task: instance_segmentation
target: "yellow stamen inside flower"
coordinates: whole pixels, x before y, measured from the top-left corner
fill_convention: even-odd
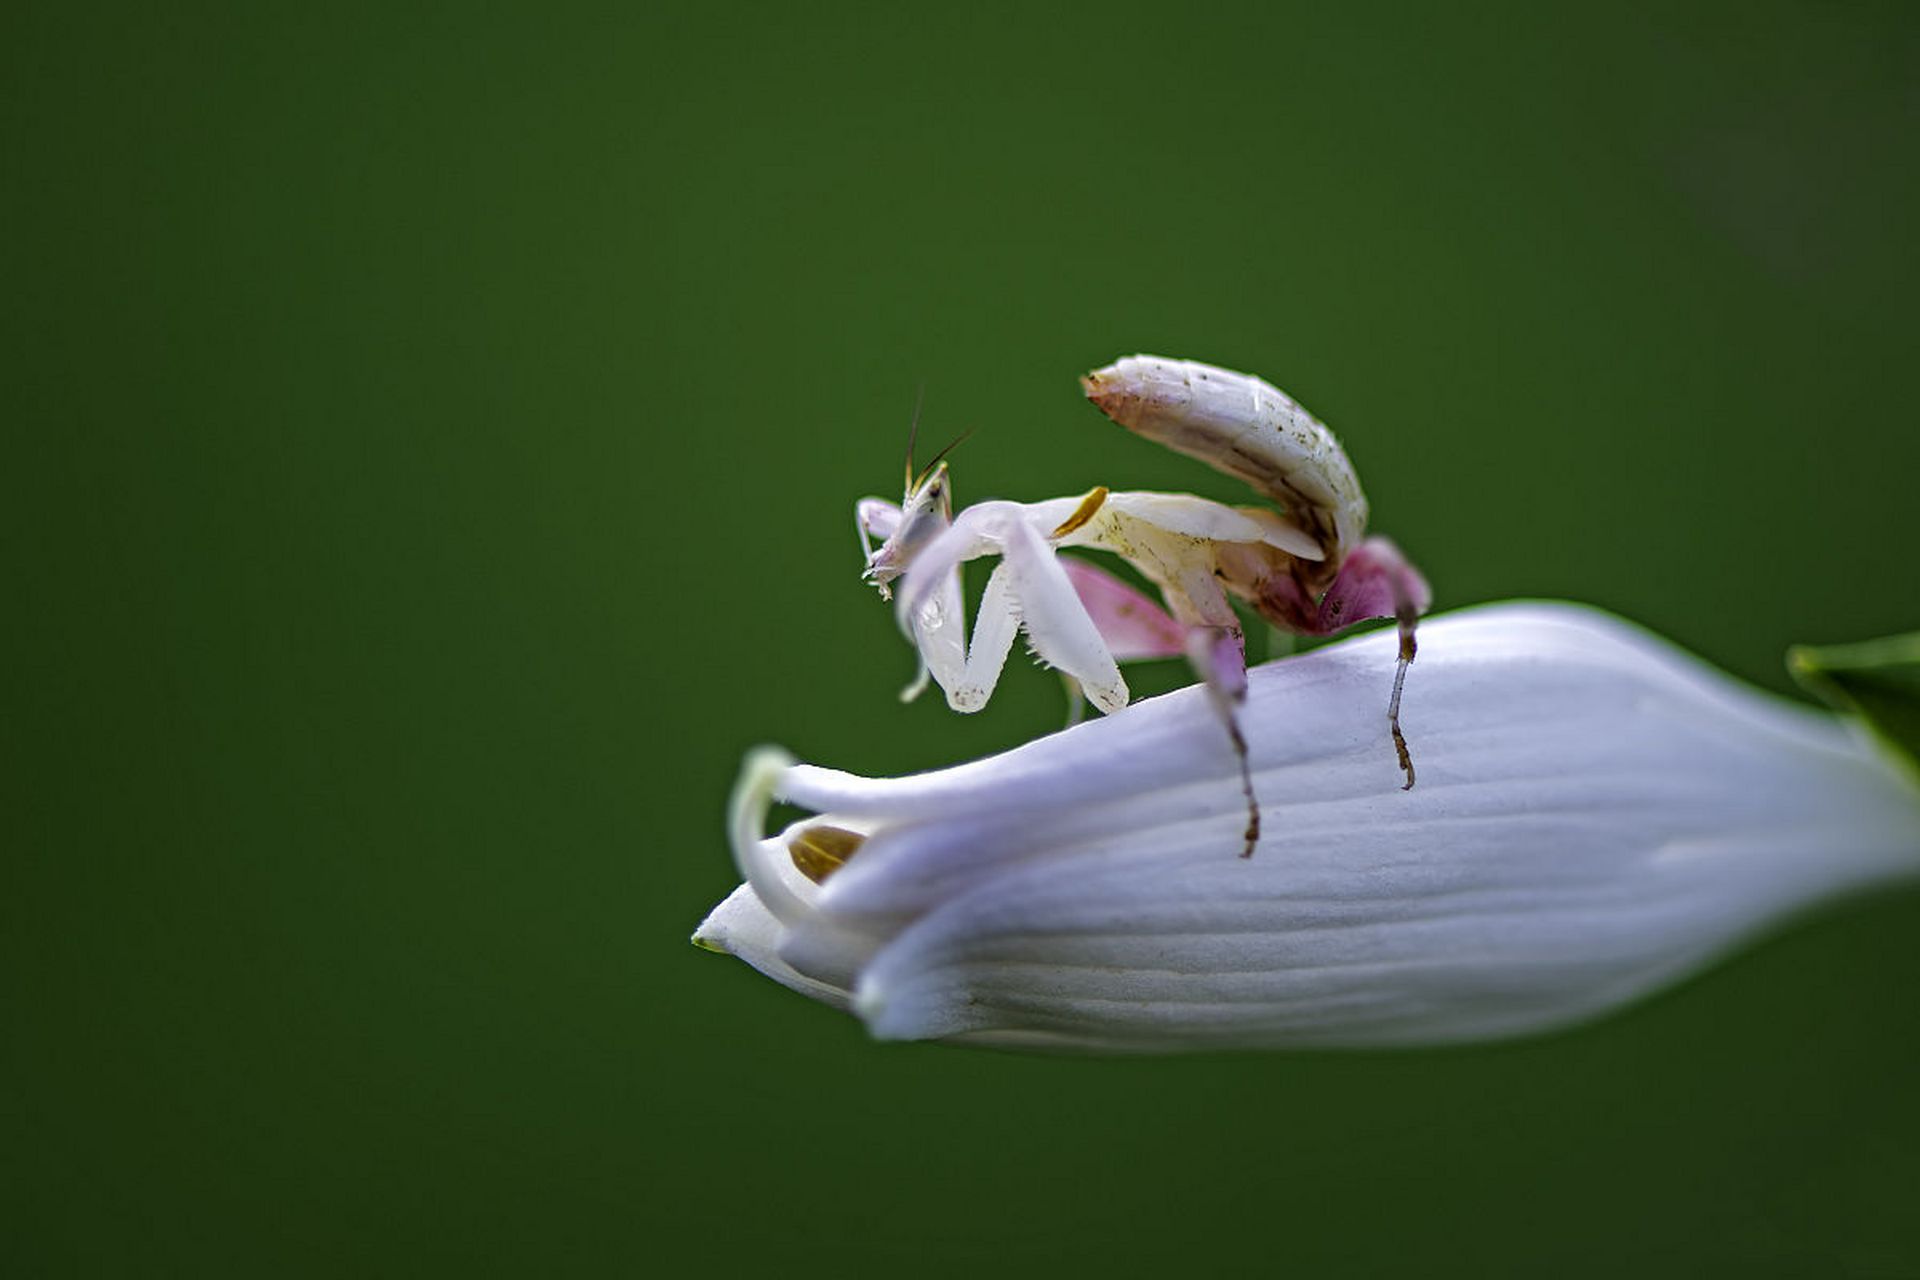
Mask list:
[[[826,824],[806,828],[793,837],[787,847],[796,869],[817,884],[822,883],[848,860],[867,839],[860,833]]]

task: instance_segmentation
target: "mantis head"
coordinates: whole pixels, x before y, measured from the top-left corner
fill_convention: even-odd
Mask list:
[[[884,539],[878,550],[869,549],[863,577],[879,590],[883,599],[891,598],[890,584],[908,569],[922,549],[952,524],[951,482],[945,456],[971,435],[969,430],[946,446],[923,468],[916,472],[912,458],[912,436],[909,441],[903,500],[898,509],[877,499],[865,499],[856,510],[863,541],[872,533]]]
[[[884,599],[890,593],[890,584],[908,569],[922,548],[951,525],[951,488],[947,464],[938,460],[916,476],[910,475],[897,518],[891,530],[875,530],[885,535],[881,546],[869,555],[863,577],[881,590]]]

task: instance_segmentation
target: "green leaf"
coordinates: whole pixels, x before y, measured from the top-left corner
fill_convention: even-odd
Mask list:
[[[1804,687],[1842,711],[1859,716],[1884,740],[1897,750],[1911,766],[1920,772],[1920,631],[1861,643],[1827,646],[1793,646],[1787,656],[1789,670]]]

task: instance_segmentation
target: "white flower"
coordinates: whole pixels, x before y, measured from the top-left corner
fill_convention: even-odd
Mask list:
[[[988,759],[913,777],[882,781],[796,763],[767,748],[750,756],[734,801],[732,840],[746,883],[710,914],[694,938],[804,993],[856,1012],[881,1039],[946,1038],[1007,1046],[1124,1050],[1435,1044],[1532,1032],[1593,1016],[1673,981],[1792,912],[1839,894],[1920,873],[1920,796],[1904,774],[1837,720],[1748,689],[1644,632],[1601,613],[1564,605],[1493,605],[1425,623],[1403,714],[1420,766],[1419,786],[1407,793],[1381,726],[1396,641],[1380,632],[1253,670],[1244,722],[1266,833],[1251,859],[1238,857],[1245,816],[1235,761],[1199,688],[1166,695]],[[773,796],[820,813],[769,839],[760,828]]]

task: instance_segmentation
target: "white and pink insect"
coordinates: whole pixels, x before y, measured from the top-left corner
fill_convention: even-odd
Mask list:
[[[1234,745],[1250,810],[1242,856],[1250,855],[1259,837],[1259,814],[1235,709],[1246,693],[1244,635],[1229,597],[1239,597],[1277,628],[1308,636],[1328,636],[1366,619],[1394,617],[1402,643],[1387,713],[1391,735],[1409,789],[1416,777],[1398,717],[1405,672],[1415,653],[1414,623],[1431,601],[1426,581],[1386,538],[1363,538],[1369,508],[1353,469],[1333,435],[1298,404],[1259,378],[1194,362],[1135,355],[1083,377],[1085,393],[1107,416],[1136,433],[1237,477],[1284,508],[1230,507],[1191,495],[1093,489],[1084,496],[1031,503],[989,501],[952,515],[949,470],[942,459],[909,476],[902,505],[867,497],[856,505],[866,555],[865,577],[888,596],[899,579],[897,614],[920,656],[921,674],[902,696],[915,697],[931,677],[957,712],[978,711],[989,699],[1017,633],[1024,631],[1037,658],[1060,671],[1106,714],[1123,709],[1129,697],[1119,662],[1185,655],[1200,675]],[[978,609],[971,644],[967,642],[958,566],[967,559],[999,554]],[[1103,550],[1122,557],[1159,590],[1166,607],[1083,559],[1053,555],[1064,547]]]

